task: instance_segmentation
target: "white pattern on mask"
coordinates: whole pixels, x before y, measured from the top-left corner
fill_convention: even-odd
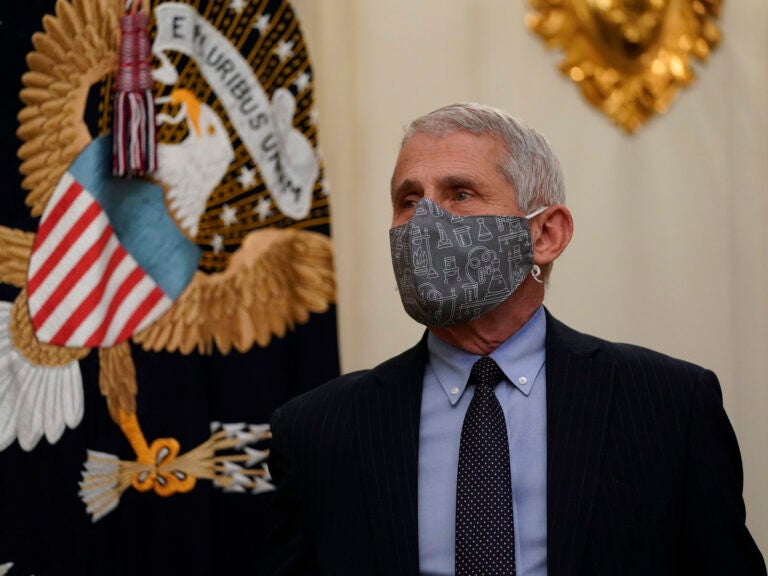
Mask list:
[[[414,320],[425,325],[438,327],[464,323],[478,318],[503,302],[519,287],[533,266],[533,249],[528,220],[546,209],[542,208],[525,217],[484,215],[461,216],[450,213],[431,200],[422,198],[417,205],[413,216],[409,222],[390,228],[390,242],[392,261],[398,288],[405,310]]]

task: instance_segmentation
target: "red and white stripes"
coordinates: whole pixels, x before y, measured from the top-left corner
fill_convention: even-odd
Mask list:
[[[162,314],[173,303],[121,245],[100,205],[68,172],[61,180],[49,204],[53,208],[43,216],[30,261],[27,284],[29,307],[33,325],[39,341],[65,346],[110,346],[125,340]]]

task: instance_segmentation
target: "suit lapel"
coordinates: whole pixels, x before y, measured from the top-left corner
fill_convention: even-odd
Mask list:
[[[546,352],[547,404],[547,447],[548,469],[547,480],[548,576],[570,576],[578,574],[583,556],[599,477],[613,378],[613,364],[596,358],[600,346],[599,341],[571,330],[548,315]]]
[[[418,544],[417,499],[419,422],[424,368],[427,354],[426,336],[417,346],[377,367],[373,372],[375,379],[359,389],[356,396],[356,416],[358,424],[362,475],[376,552],[376,563],[382,574],[418,574]]]

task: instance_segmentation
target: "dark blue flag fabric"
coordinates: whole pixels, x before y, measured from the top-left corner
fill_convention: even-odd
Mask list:
[[[268,462],[271,412],[286,400],[338,374],[334,278],[328,191],[319,148],[313,74],[305,38],[291,5],[286,0],[37,0],[0,2],[0,36],[4,81],[1,116],[0,193],[0,575],[224,575],[256,572],[273,519],[274,493]]]

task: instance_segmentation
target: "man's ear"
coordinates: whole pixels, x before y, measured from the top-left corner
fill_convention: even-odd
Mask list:
[[[538,216],[532,219],[531,226],[531,231],[534,247],[534,260],[536,264],[543,266],[552,262],[565,250],[573,235],[573,221],[571,213],[565,205],[554,205]]]

